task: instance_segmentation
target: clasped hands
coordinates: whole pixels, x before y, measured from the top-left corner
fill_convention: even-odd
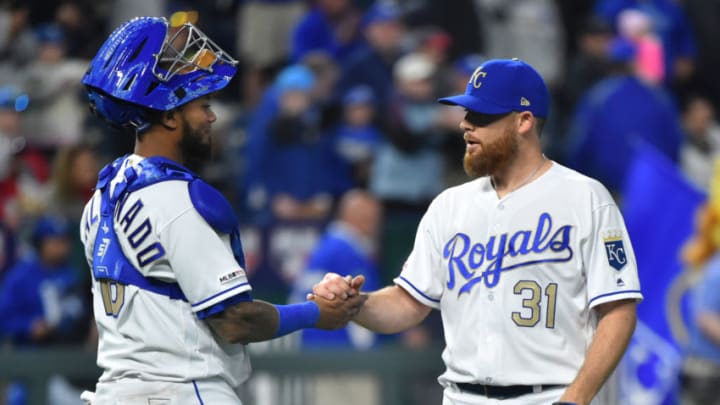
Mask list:
[[[320,317],[316,325],[317,328],[329,330],[343,327],[357,315],[367,298],[367,294],[360,294],[360,289],[365,281],[365,277],[361,275],[354,277],[349,276],[343,277],[335,273],[327,273],[321,281],[313,286],[313,292],[307,295],[307,299],[316,302],[320,309]]]

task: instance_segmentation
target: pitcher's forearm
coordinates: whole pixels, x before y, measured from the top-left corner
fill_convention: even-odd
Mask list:
[[[358,314],[354,319],[355,322],[364,327],[379,333],[390,334],[401,332],[420,323],[429,313],[431,309],[416,300],[401,288],[397,286],[391,286],[368,294],[368,299]]]

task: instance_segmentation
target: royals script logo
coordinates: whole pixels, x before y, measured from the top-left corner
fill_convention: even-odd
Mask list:
[[[511,234],[506,233],[492,236],[484,243],[472,241],[470,237],[463,233],[457,233],[444,245],[443,256],[447,261],[449,276],[447,287],[451,290],[455,288],[456,278],[456,273],[462,277],[460,283],[464,282],[458,291],[458,295],[469,291],[482,280],[489,289],[498,284],[502,272],[542,263],[555,262],[565,262],[572,259],[573,253],[570,243],[570,237],[571,225],[563,225],[554,230],[552,218],[548,213],[544,213],[539,216],[535,230],[521,230]],[[521,257],[519,261],[513,260],[512,264],[505,265],[504,260],[508,257],[512,258]],[[522,260],[523,256],[529,256],[526,260]],[[484,267],[483,271],[477,270]]]

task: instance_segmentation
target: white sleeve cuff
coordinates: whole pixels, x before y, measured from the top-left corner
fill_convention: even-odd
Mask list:
[[[410,281],[401,275],[394,279],[394,283],[408,292],[412,296],[417,300],[427,306],[436,309],[440,310],[440,299],[431,297],[423,292]]]

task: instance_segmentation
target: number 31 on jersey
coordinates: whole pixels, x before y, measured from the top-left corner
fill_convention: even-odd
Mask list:
[[[544,295],[542,287],[535,280],[521,280],[516,283],[513,289],[514,294],[525,297],[522,301],[522,307],[529,310],[529,316],[527,315],[528,311],[520,312],[512,312],[512,319],[515,324],[522,327],[534,327],[539,323],[542,310],[541,300],[543,295],[547,296],[547,303],[545,313],[545,328],[554,328],[555,324],[555,318],[557,291],[558,285],[555,283],[549,283],[544,290]]]

